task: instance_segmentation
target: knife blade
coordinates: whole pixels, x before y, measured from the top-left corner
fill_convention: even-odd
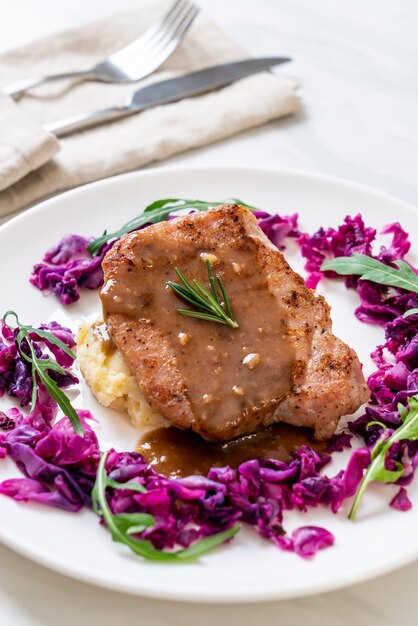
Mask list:
[[[105,109],[91,113],[80,114],[50,123],[45,125],[44,128],[60,137],[82,130],[86,128],[111,121],[140,112],[152,107],[203,94],[223,87],[253,74],[268,70],[277,65],[291,61],[289,57],[270,57],[266,58],[252,59],[214,66],[177,77],[148,85],[137,90],[124,106]]]

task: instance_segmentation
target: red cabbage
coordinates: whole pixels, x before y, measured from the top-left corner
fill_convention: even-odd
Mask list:
[[[327,460],[317,453],[307,448],[297,452],[289,463],[256,460],[243,463],[236,471],[229,468],[213,468],[207,477],[193,476],[184,479],[172,480],[157,474],[136,455],[138,474],[133,471],[136,464],[124,466],[123,471],[110,471],[110,477],[117,479],[138,477],[148,490],[147,494],[116,490],[110,500],[111,507],[114,513],[127,512],[149,512],[157,518],[157,527],[147,529],[143,536],[151,540],[157,548],[172,547],[177,543],[184,546],[190,545],[190,541],[230,527],[238,520],[253,526],[259,534],[274,541],[285,532],[282,525],[284,510],[293,508],[292,491],[301,477],[319,478],[318,472]],[[306,505],[315,506],[321,502],[321,493]],[[191,522],[194,526],[193,532],[189,529]]]
[[[235,470],[228,467],[211,469],[207,477],[195,476],[174,480],[156,473],[138,453],[110,451],[105,468],[111,478],[119,482],[137,480],[148,489],[145,494],[123,489],[109,490],[108,499],[112,513],[133,512],[147,512],[155,517],[156,525],[145,530],[141,536],[150,540],[157,549],[188,546],[196,540],[229,528],[239,521],[249,524],[261,535],[279,545],[278,539],[284,535],[283,512],[295,508],[302,510],[322,504],[337,510],[344,497],[344,485],[341,472],[334,478],[321,477],[320,472],[329,461],[329,456],[317,452],[303,445],[287,463],[274,460],[254,460],[244,463]],[[16,409],[11,409],[7,416],[15,422],[14,428],[0,434],[0,456],[8,455],[25,474],[25,478],[9,479],[0,484],[0,492],[17,500],[34,501],[74,512],[91,505],[91,495],[100,454],[97,438],[89,423],[91,416],[87,411],[78,411],[84,426],[85,438],[76,435],[67,417],[53,423],[54,413],[46,412],[43,397],[32,415],[25,417]],[[316,542],[318,549],[332,544],[311,535],[311,539],[297,540],[294,550],[305,557],[312,548],[308,546]]]
[[[309,558],[313,556],[319,551],[334,544],[334,537],[330,532],[323,528],[315,526],[305,526],[297,529],[292,533],[291,537],[278,537],[278,544],[283,550],[292,551],[304,558]]]
[[[94,238],[87,238],[73,234],[66,236],[55,246],[45,253],[41,263],[35,265],[29,280],[36,287],[40,290],[55,293],[62,304],[67,305],[77,301],[80,296],[79,288],[97,289],[103,284],[103,275],[101,264],[105,254],[112,244],[107,244],[102,247],[99,255],[94,257],[87,251],[87,247]]]
[[[328,257],[349,256],[354,253],[371,255],[371,243],[375,240],[376,230],[365,226],[365,225],[360,213],[353,218],[349,216],[346,217],[343,224],[336,229],[330,228],[327,229],[321,228],[312,235],[304,233],[298,238],[298,243],[301,249],[302,256],[306,259],[305,269],[309,272],[306,283],[309,288],[315,289],[319,281],[323,275],[319,270],[324,260]],[[334,272],[327,272],[326,276],[335,276]],[[350,281],[351,277],[347,279]]]
[[[352,431],[362,436],[368,445],[374,444],[380,433],[380,428],[375,426],[368,427],[368,422],[377,420],[392,428],[397,428],[400,424],[398,408],[398,403],[407,404],[408,398],[418,393],[418,315],[412,315],[403,319],[403,313],[409,308],[418,306],[418,296],[403,293],[399,290],[393,290],[386,315],[389,321],[384,324],[385,330],[385,342],[374,350],[372,357],[378,369],[368,378],[368,384],[371,391],[370,404],[365,408],[367,413],[349,425]],[[382,289],[381,297],[383,309],[386,303]],[[383,312],[378,320],[382,323]],[[395,301],[397,311],[392,309]],[[393,295],[394,291],[398,291],[398,295]]]
[[[289,216],[281,216],[277,214],[272,215],[265,212],[256,210],[252,212],[256,217],[259,225],[261,229],[271,242],[278,248],[284,250],[283,241],[286,237],[291,237],[296,238],[300,236],[300,233],[298,229],[298,214],[294,214]]]
[[[91,416],[88,411],[78,411],[84,430],[84,438],[76,434],[68,418],[63,418],[51,427],[51,420],[55,413],[49,414],[45,411],[45,403],[42,398],[34,413],[26,418],[18,412],[13,414],[15,428],[4,434],[0,434],[0,446],[28,478],[10,479],[0,484],[0,492],[17,500],[31,500],[44,503],[70,511],[76,511],[91,503],[91,495],[100,454],[97,438],[87,421]]]
[[[30,365],[18,352],[16,341],[17,331],[13,332],[1,322],[0,327],[0,397],[5,394],[19,399],[22,407],[30,404],[33,383]],[[30,335],[37,357],[47,356],[46,347],[54,356],[56,361],[61,367],[66,368],[72,364],[72,359],[60,348],[47,340],[36,335],[36,331],[31,331]],[[70,329],[63,327],[55,321],[48,324],[43,324],[38,328],[50,331],[71,349],[75,344],[75,339]],[[71,385],[78,383],[78,379],[69,371],[64,375],[51,370],[47,373],[55,380],[59,387],[66,388]],[[29,348],[24,340],[21,347],[28,353]]]
[[[347,497],[353,496],[356,492],[362,478],[364,470],[367,468],[370,462],[370,453],[368,449],[362,448],[358,448],[352,453],[344,473],[344,496]]]
[[[327,453],[340,452],[347,448],[352,448],[351,443],[352,435],[346,432],[340,432],[342,433],[335,434],[327,441],[326,450]]]
[[[370,401],[362,416],[349,424],[349,430],[364,439],[367,446],[373,446],[382,434],[382,428],[377,424],[369,424],[376,421],[383,423],[392,433],[401,423],[397,404],[407,405],[408,398],[418,393],[418,315],[402,317],[407,310],[418,307],[418,294],[361,280],[356,275],[345,278],[346,287],[355,288],[362,302],[355,312],[360,321],[384,326],[385,342],[374,350],[371,355],[377,369],[368,379],[368,385],[371,391]],[[312,236],[305,234],[298,239],[303,255],[307,260],[305,267],[310,273],[308,279],[310,286],[315,287],[323,275],[319,270],[324,258],[352,255],[356,253],[366,254],[390,266],[396,260],[403,260],[410,247],[409,236],[397,221],[384,227],[381,234],[391,236],[390,246],[382,246],[375,255],[372,248],[376,234],[375,230],[364,225],[361,215],[353,217],[347,216],[341,226],[336,229],[320,229]],[[404,472],[397,484],[404,485],[411,481],[418,463],[418,443],[413,441],[404,441],[392,446],[387,459],[388,468],[395,468],[397,462],[403,464]],[[356,485],[363,471],[358,463],[360,453],[364,455],[364,470],[367,465],[367,453],[355,450],[345,472],[346,480],[352,476]],[[391,506],[401,509],[410,503],[402,489],[392,501]],[[355,487],[347,489],[347,496],[355,493]],[[336,273],[326,272],[327,277],[335,279]]]
[[[2,411],[0,411],[0,429],[4,431],[12,430],[15,426],[15,422],[13,418],[12,418]]]
[[[395,509],[401,511],[407,511],[412,508],[412,504],[407,495],[407,490],[402,486],[392,499],[390,503],[390,506]]]

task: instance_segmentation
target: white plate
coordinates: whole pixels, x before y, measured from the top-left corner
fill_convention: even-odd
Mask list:
[[[418,557],[418,507],[402,514],[387,507],[393,488],[370,489],[362,504],[357,523],[346,520],[347,507],[334,516],[327,509],[313,510],[306,515],[292,513],[285,516],[285,527],[290,530],[302,524],[321,524],[335,533],[335,546],[320,553],[311,561],[305,561],[292,554],[281,551],[249,530],[242,530],[231,545],[221,548],[192,564],[178,565],[145,562],[111,541],[92,513],[71,514],[30,504],[20,504],[0,495],[0,540],[20,553],[55,570],[87,582],[140,595],[186,601],[245,602],[295,597],[334,589],[383,574]],[[348,214],[362,213],[366,222],[379,229],[386,223],[399,220],[411,234],[413,241],[418,239],[417,214],[413,208],[400,201],[364,187],[324,177],[294,172],[228,168],[162,169],[130,174],[86,186],[49,200],[9,222],[0,229],[0,246],[2,262],[2,309],[15,309],[23,321],[35,323],[51,319],[69,323],[75,330],[80,319],[99,308],[97,293],[84,292],[79,303],[67,309],[60,307],[54,297],[44,297],[27,282],[31,266],[42,257],[43,252],[67,232],[98,236],[104,228],[114,229],[138,213],[152,200],[167,197],[187,197],[217,200],[233,196],[272,212],[300,214],[300,228],[311,232],[319,226],[337,225]],[[353,314],[357,296],[333,281],[320,288],[332,306],[335,332],[357,350],[368,374],[373,369],[368,354],[383,337],[382,329],[358,323]],[[139,435],[123,416],[100,408],[84,387],[76,405],[92,410],[99,419],[98,436],[121,449],[132,449]],[[295,244],[288,246],[287,257],[294,269],[302,271],[302,260]],[[10,461],[0,462],[0,480],[17,475],[18,471]],[[411,500],[418,502],[418,484],[418,480],[410,489]],[[330,475],[339,469],[335,463],[327,470]],[[0,408],[5,408],[11,402],[3,397]],[[340,465],[345,458],[337,454]]]

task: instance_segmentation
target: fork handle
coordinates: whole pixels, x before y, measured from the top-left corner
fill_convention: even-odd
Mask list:
[[[91,71],[77,71],[75,72],[71,72],[47,75],[34,77],[13,83],[0,88],[2,92],[15,98],[22,94],[24,92],[36,86],[46,83],[59,80],[78,78],[86,79],[92,77]]]
[[[74,132],[117,119],[121,118],[136,112],[138,109],[133,110],[128,106],[105,109],[90,113],[79,114],[44,125],[44,129],[55,134],[58,137],[66,136]]]

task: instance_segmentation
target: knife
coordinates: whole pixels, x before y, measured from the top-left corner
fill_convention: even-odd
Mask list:
[[[90,113],[80,114],[46,124],[44,128],[59,137],[73,133],[95,125],[101,124],[143,111],[154,106],[165,104],[209,92],[220,88],[253,74],[268,70],[274,66],[290,61],[292,59],[285,57],[266,58],[252,59],[214,66],[178,77],[160,82],[151,84],[136,91],[124,106],[105,109]]]

